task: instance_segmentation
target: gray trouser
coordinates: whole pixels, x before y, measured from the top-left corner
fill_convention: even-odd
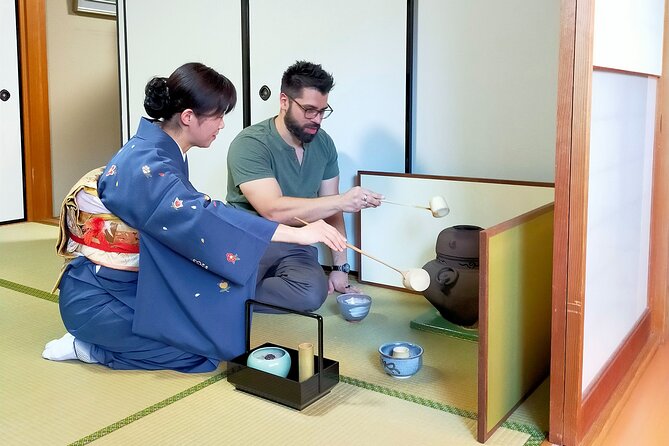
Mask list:
[[[326,299],[328,289],[327,278],[318,260],[318,253],[316,248],[312,246],[306,246],[290,243],[270,243],[259,264],[258,279],[255,300],[300,311],[313,311],[319,308]],[[260,312],[274,312],[264,307],[258,306],[253,310]]]

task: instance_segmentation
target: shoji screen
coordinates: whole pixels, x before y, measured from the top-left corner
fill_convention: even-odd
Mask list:
[[[202,62],[227,76],[236,86],[239,98],[237,108],[225,118],[225,126],[209,149],[195,149],[188,152],[191,181],[198,189],[218,199],[224,199],[226,191],[226,153],[231,141],[242,128],[241,79],[241,35],[240,2],[235,0],[200,0],[188,4],[175,0],[153,0],[131,1],[118,0],[119,35],[122,99],[122,121],[124,141],[134,134],[141,116],[146,116],[143,108],[144,86],[154,76],[168,76],[180,65],[193,61]]]
[[[16,220],[24,218],[24,202],[22,146],[21,125],[18,56],[15,2],[8,0],[1,0],[0,5],[0,27],[2,35],[0,42],[0,58],[3,62],[3,68],[0,73],[0,89],[3,93],[0,100],[0,188],[4,194],[3,204],[0,208],[0,222]]]
[[[651,193],[654,141],[657,76],[661,73],[664,6],[664,0],[600,0],[595,2],[592,91],[587,212],[582,384],[581,389],[584,394],[606,370],[607,364],[629,335],[647,308]]]
[[[654,75],[660,75],[662,70],[662,39],[664,23],[664,0],[600,0],[595,2],[595,31],[593,45],[593,65],[627,71],[643,73]]]
[[[589,172],[584,331],[582,389],[585,391],[631,331],[647,306],[647,292],[651,191],[657,79],[653,77],[595,70],[592,80],[592,101]]]
[[[249,0],[251,121],[255,123],[276,115],[279,109],[280,80],[284,70],[297,60],[307,60],[321,64],[335,77],[335,86],[328,98],[334,112],[331,117],[322,122],[322,126],[334,140],[339,153],[340,189],[343,193],[354,185],[357,170],[404,172],[405,152],[405,139],[407,0],[343,0],[335,2],[320,0]],[[345,214],[349,241],[355,245],[359,241],[354,222],[355,214]],[[273,92],[266,102],[257,94],[264,84]],[[349,261],[356,270],[357,263],[350,252]],[[330,264],[329,259],[321,259],[322,264]]]

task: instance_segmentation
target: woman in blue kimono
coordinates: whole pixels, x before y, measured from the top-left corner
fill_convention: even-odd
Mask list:
[[[91,172],[76,185],[65,200],[61,214],[61,236],[59,253],[69,258],[59,284],[59,302],[61,315],[68,334],[46,344],[42,357],[52,360],[78,359],[90,363],[100,363],[115,369],[171,369],[183,372],[204,372],[216,369],[221,360],[230,359],[244,352],[244,304],[254,293],[259,260],[270,242],[312,243],[323,242],[339,252],[345,248],[345,239],[338,231],[321,220],[300,228],[285,226],[230,207],[196,190],[189,180],[186,153],[193,146],[208,148],[224,125],[224,118],[236,105],[236,89],[226,77],[199,63],[189,63],[179,68],[168,78],[154,78],[146,85],[145,110],[153,120],[142,118],[136,135],[127,142],[103,169]]]

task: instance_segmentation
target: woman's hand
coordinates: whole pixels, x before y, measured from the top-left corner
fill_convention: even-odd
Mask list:
[[[299,228],[291,227],[280,223],[271,241],[297,243],[303,245],[308,245],[319,242],[322,242],[335,251],[343,251],[346,247],[346,238],[332,226],[321,220],[317,220]]]

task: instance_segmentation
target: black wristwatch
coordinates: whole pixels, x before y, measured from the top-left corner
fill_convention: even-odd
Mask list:
[[[350,269],[350,265],[347,263],[342,264],[344,265],[332,265],[332,271],[339,271],[347,273],[349,273]]]

